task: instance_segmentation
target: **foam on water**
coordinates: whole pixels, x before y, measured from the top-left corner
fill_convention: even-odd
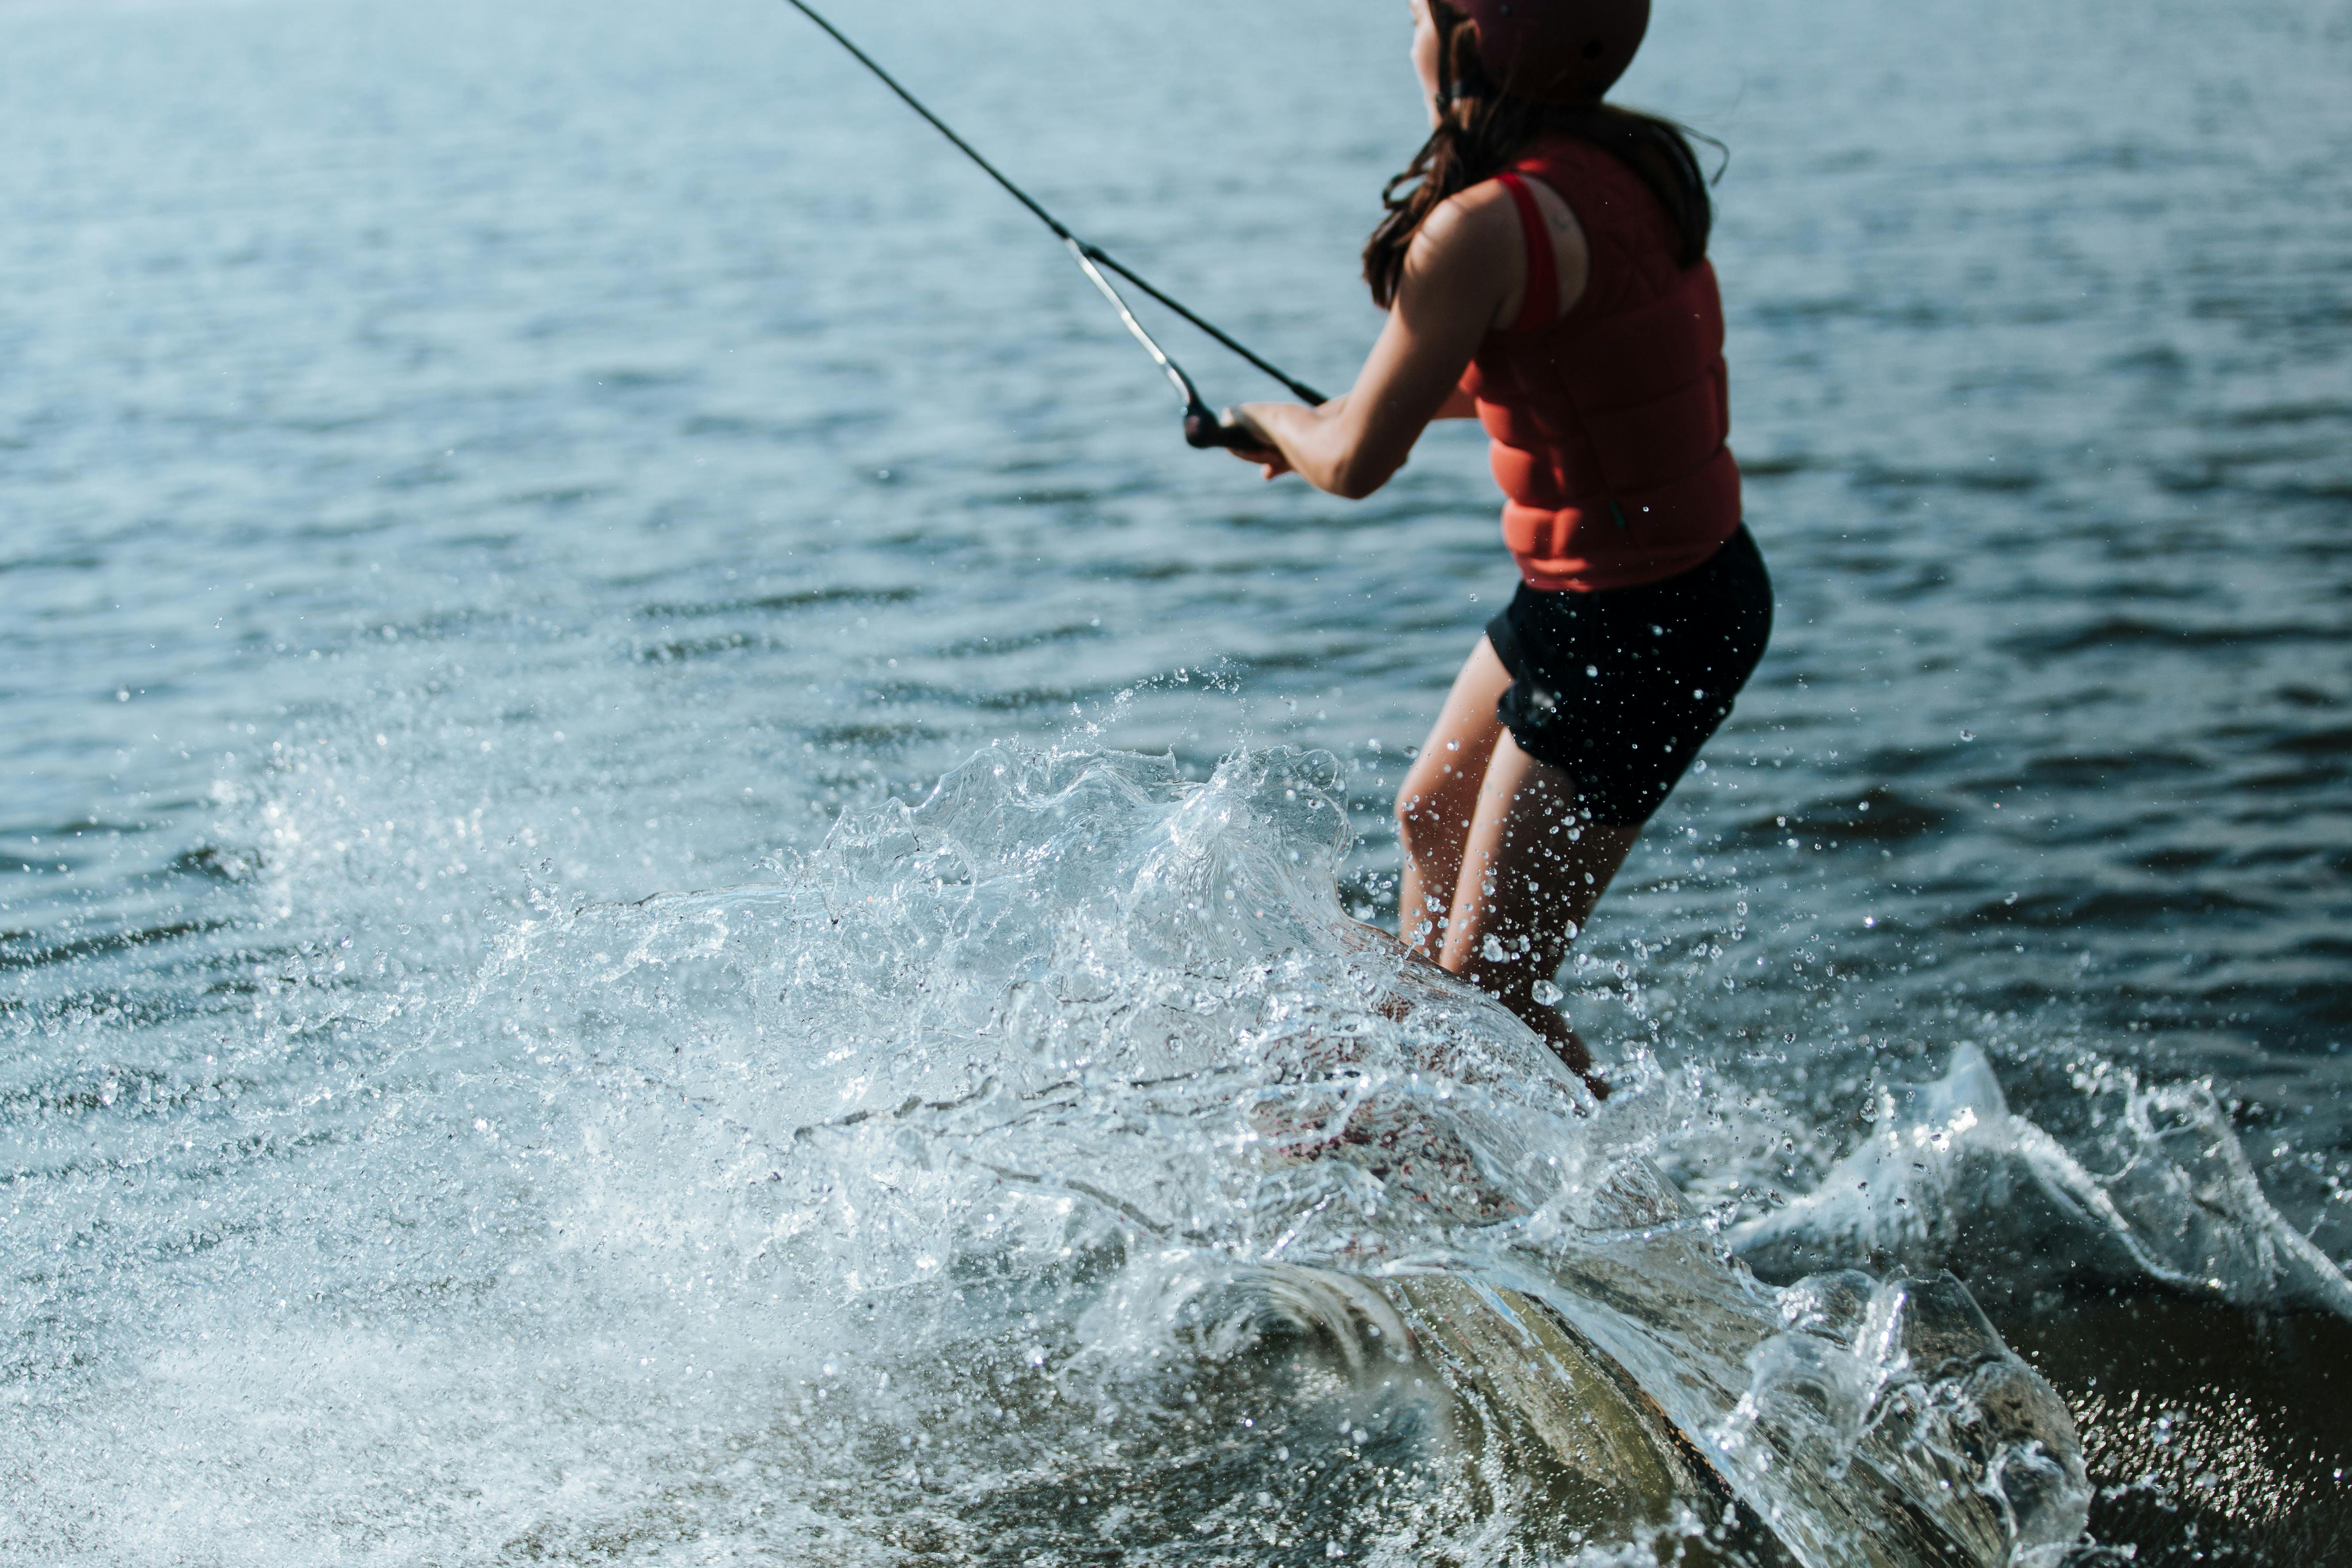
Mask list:
[[[182,1090],[121,1086],[154,1102],[97,1149],[64,1110],[46,1121],[10,1225],[5,1542],[15,1552],[89,1563],[616,1559],[699,1562],[760,1550],[809,1562],[1007,1561],[1108,1552],[1143,1561],[1517,1561],[1665,1544],[1686,1554],[1811,1563],[2036,1561],[2079,1531],[2087,1498],[2071,1419],[1948,1276],[1825,1274],[1776,1291],[1736,1264],[1651,1158],[1673,1134],[1665,1075],[1637,1061],[1606,1112],[1516,1018],[1344,915],[1333,885],[1348,836],[1333,763],[1318,753],[1242,753],[1194,784],[1169,759],[995,747],[954,772],[926,804],[859,809],[768,884],[520,920],[463,986],[382,980],[224,1033],[219,1076]],[[1593,1479],[1563,1431],[1607,1415],[1657,1473],[1648,1493]]]

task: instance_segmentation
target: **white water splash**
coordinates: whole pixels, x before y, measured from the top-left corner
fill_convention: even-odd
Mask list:
[[[1811,1441],[1816,1424],[1787,1398],[1788,1300],[1734,1265],[1648,1156],[1657,1128],[1595,1106],[1540,1041],[1498,1005],[1346,918],[1333,890],[1345,820],[1328,759],[1244,753],[1194,784],[1165,759],[993,749],[953,773],[927,804],[858,811],[772,885],[579,910],[519,925],[462,994],[346,1007],[331,1043],[359,1068],[314,1080],[287,1068],[287,1030],[270,1036],[279,1076],[174,1120],[135,1196],[92,1200],[72,1267],[50,1268],[9,1308],[19,1344],[40,1344],[42,1314],[81,1312],[80,1359],[17,1357],[0,1412],[13,1464],[0,1542],[30,1555],[85,1563],[577,1560],[1012,1563],[1103,1552],[1137,1562],[1486,1563],[1592,1557],[1671,1538],[1684,1552],[1820,1566],[2017,1561],[2080,1523],[2064,1415],[1953,1286],[1889,1286],[1888,1329],[1804,1342],[1827,1386],[1860,1388],[1865,1463],[1759,1464]],[[1937,1353],[1965,1373],[1928,1369],[1917,1331],[1932,1304]],[[1625,1463],[1593,1462],[1587,1433]]]

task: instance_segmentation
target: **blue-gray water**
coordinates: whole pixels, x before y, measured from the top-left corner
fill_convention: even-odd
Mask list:
[[[802,1258],[791,1294],[748,1260],[824,1220],[759,1228],[724,1194],[742,1185],[668,1124],[599,1131],[631,1093],[659,1098],[666,1059],[744,1025],[732,1002],[686,994],[634,1026],[605,905],[747,884],[907,891],[840,846],[818,855],[835,818],[930,786],[991,745],[1172,752],[1194,780],[1237,749],[1323,749],[1350,816],[1343,901],[1392,918],[1389,791],[1486,615],[1511,591],[1483,452],[1466,428],[1435,431],[1388,490],[1351,507],[1186,449],[1167,392],[1046,235],[786,7],[254,3],[0,4],[0,1554],[9,1562],[994,1561],[968,1530],[1019,1468],[968,1465],[960,1502],[839,1499],[887,1489],[881,1460],[801,1484],[675,1390],[642,1407],[624,1364],[798,1365],[770,1339],[732,1336],[758,1300],[878,1286]],[[1854,1264],[1954,1268],[2074,1409],[2094,1481],[2093,1531],[2140,1561],[2322,1562],[2344,1530],[2351,1377],[2338,1267],[2352,1259],[2352,12],[2327,3],[1671,4],[1624,91],[1732,147],[1715,251],[1730,314],[1736,447],[1780,597],[1778,642],[1702,773],[1645,838],[1562,982],[1630,1089],[1611,1110],[1696,1207],[1774,1280]],[[1378,325],[1352,279],[1380,185],[1419,132],[1402,8],[865,1],[839,19],[1080,229],[1301,374],[1343,385]],[[880,1094],[828,1056],[677,1100],[789,1130]],[[1086,1540],[1142,1563],[1183,1558],[1181,1508],[1142,1507]],[[1213,398],[1266,388],[1181,331],[1169,335]],[[545,1304],[527,1277],[599,1217]],[[746,965],[746,994],[811,956],[789,944]],[[859,994],[874,1016],[917,1016],[921,986]],[[2000,1145],[1953,1154],[1956,1105]],[[887,1026],[827,1044],[892,1057]]]

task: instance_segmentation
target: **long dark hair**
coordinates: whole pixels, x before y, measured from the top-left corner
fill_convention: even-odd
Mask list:
[[[1502,172],[1532,143],[1547,137],[1573,136],[1598,146],[1624,163],[1657,197],[1683,237],[1682,265],[1694,267],[1706,257],[1713,220],[1709,184],[1690,144],[1694,132],[1672,121],[1606,103],[1549,104],[1501,92],[1484,69],[1475,25],[1444,0],[1427,0],[1439,34],[1439,123],[1406,170],[1389,182],[1381,195],[1386,214],[1363,249],[1364,274],[1376,303],[1385,310],[1394,301],[1411,242],[1431,213],[1446,199]]]

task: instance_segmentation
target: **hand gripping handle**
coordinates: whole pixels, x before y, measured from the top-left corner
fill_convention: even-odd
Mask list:
[[[1184,412],[1184,434],[1188,444],[1196,449],[1262,450],[1267,444],[1261,434],[1229,409],[1214,414],[1204,405],[1197,403]]]

